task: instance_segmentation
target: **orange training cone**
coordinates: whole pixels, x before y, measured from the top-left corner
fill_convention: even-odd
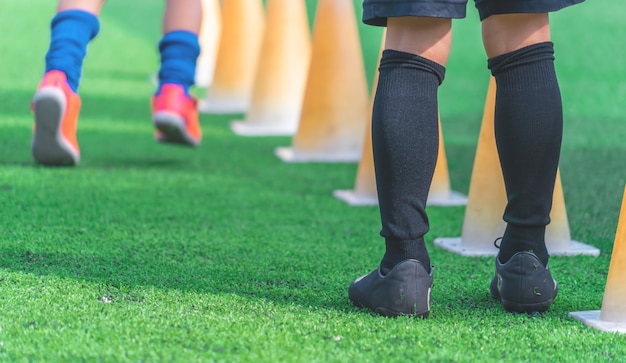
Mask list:
[[[358,166],[354,189],[352,190],[337,190],[333,192],[334,196],[350,205],[356,206],[373,205],[377,205],[378,201],[375,176],[375,170],[373,157],[371,117],[374,99],[376,94],[379,76],[378,68],[384,46],[384,42],[378,57],[378,64],[374,76],[371,99],[370,100],[370,115],[368,124],[365,131],[365,139],[363,145],[361,157]]]
[[[491,77],[485,107],[472,174],[461,238],[439,238],[435,240],[435,245],[463,255],[472,256],[487,256],[496,255],[498,251],[493,244],[495,239],[502,236],[506,226],[502,216],[507,201],[504,183],[495,141],[494,124],[495,98],[496,85],[493,77]],[[580,254],[598,256],[600,251],[596,248],[571,240],[562,190],[560,175],[557,173],[551,216],[552,223],[546,228],[546,242],[548,250],[551,255],[576,255]]]
[[[195,80],[195,84],[200,87],[206,87],[210,86],[213,80],[219,39],[221,28],[221,21],[219,0],[202,0],[203,17],[201,29],[199,35],[200,48],[201,50],[197,62]]]
[[[342,200],[348,204],[354,206],[362,206],[377,205],[378,201],[375,176],[375,172],[372,149],[371,126],[366,129],[366,136],[362,152],[362,156],[358,166],[354,189],[352,190],[336,190],[332,193],[336,198]]]
[[[284,161],[295,162],[324,161],[329,162],[355,162],[359,160],[364,138],[364,134],[369,115],[367,86],[353,0],[318,0],[314,26],[311,62],[308,74],[298,129],[292,141],[293,148],[276,148],[276,155]]]
[[[441,124],[439,119],[439,139],[438,156],[431,185],[428,196],[427,205],[434,206],[458,206],[467,204],[467,197],[458,192],[451,190],[446,153],[445,152],[444,141]]]
[[[254,79],[256,72],[265,20],[263,5],[261,0],[223,0],[221,14],[221,29],[213,82],[204,99],[199,102],[199,111],[205,113],[243,113],[249,109]]]
[[[616,235],[603,298],[602,306],[600,311],[589,311],[575,312],[568,314],[576,319],[580,320],[586,325],[605,331],[626,333],[626,188],[625,188]]]
[[[254,136],[265,135],[293,135],[297,130],[310,59],[311,49],[311,42],[306,8],[304,0],[267,0],[266,7],[266,27],[263,38],[259,63],[253,88],[251,105],[244,121],[232,122],[231,127],[234,132],[240,135]]]

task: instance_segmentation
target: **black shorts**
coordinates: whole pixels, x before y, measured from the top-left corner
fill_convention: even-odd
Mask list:
[[[386,26],[388,17],[417,16],[447,18],[465,18],[467,0],[363,0],[363,22],[370,25]],[[543,13],[556,11],[571,5],[580,3],[585,0],[474,0],[481,20],[496,14],[529,13]]]

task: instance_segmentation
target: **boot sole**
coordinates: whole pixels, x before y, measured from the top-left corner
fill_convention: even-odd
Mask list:
[[[54,87],[47,87],[37,91],[33,100],[34,108],[35,127],[31,147],[31,151],[34,158],[39,164],[51,166],[72,166],[78,164],[80,158],[78,152],[63,136],[61,132],[61,122],[67,106],[65,96],[62,91]]]
[[[195,147],[200,143],[190,136],[186,129],[184,120],[179,115],[168,112],[158,112],[153,115],[153,122],[156,128],[161,132],[162,136],[156,141],[167,143],[171,143]]]

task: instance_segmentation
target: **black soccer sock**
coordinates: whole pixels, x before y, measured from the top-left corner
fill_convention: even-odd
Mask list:
[[[507,225],[500,247],[499,258],[503,264],[514,254],[521,251],[533,251],[545,265],[549,257],[545,242],[545,227],[549,224],[555,180],[559,161],[563,127],[563,121],[561,97],[554,66],[554,56],[553,45],[550,41],[529,46],[489,59],[488,66],[496,80],[495,136],[506,189],[508,202],[504,214]]]
[[[425,210],[428,193],[436,164],[438,149],[438,114],[437,91],[444,78],[445,70],[443,66],[417,55],[386,49],[381,57],[379,78],[372,116],[372,138],[377,188],[382,227],[381,234],[386,240],[386,251],[381,263],[381,273],[386,274],[398,263],[407,259],[418,259],[426,269],[430,271],[430,259],[423,238],[429,228],[427,215]]]
[[[385,241],[385,253],[380,265],[382,274],[385,275],[398,263],[408,259],[415,259],[419,261],[427,271],[430,271],[431,265],[430,258],[423,238],[415,240],[408,240],[398,241],[387,239]]]

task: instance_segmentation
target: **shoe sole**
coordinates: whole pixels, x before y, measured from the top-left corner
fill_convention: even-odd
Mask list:
[[[167,112],[158,112],[153,115],[153,123],[157,129],[163,135],[156,141],[167,143],[171,143],[195,147],[200,143],[190,136],[186,129],[184,120],[178,114]]]
[[[384,307],[379,306],[370,309],[375,313],[385,317],[393,317],[406,316],[424,319],[428,318],[429,314],[429,311],[419,313],[417,312],[411,313],[407,313],[391,309]],[[355,306],[361,308],[367,308],[365,305],[356,300],[353,300],[350,296],[350,299]],[[428,296],[427,298],[430,302],[430,297],[431,289],[428,290]]]
[[[510,312],[525,313],[532,313],[536,312],[539,313],[547,311],[551,305],[553,300],[550,300],[546,302],[535,304],[520,304],[502,299],[500,299],[502,305],[504,309]]]
[[[379,306],[371,309],[375,313],[385,317],[394,317],[405,316],[418,318],[425,319],[429,317],[429,311],[424,312],[420,313],[407,313],[394,310]],[[359,308],[368,308],[363,304],[351,299],[353,305]]]
[[[419,314],[409,314],[392,310],[383,307],[379,307],[372,310],[375,312],[375,313],[385,317],[396,317],[403,316],[414,317],[420,319],[424,319],[428,318],[429,314],[429,312],[427,312]]]
[[[67,106],[65,96],[62,91],[55,87],[47,87],[37,91],[33,99],[34,107],[35,128],[32,141],[31,150],[33,157],[39,164],[51,166],[73,166],[79,163],[79,153],[63,136],[61,132],[61,122]]]

